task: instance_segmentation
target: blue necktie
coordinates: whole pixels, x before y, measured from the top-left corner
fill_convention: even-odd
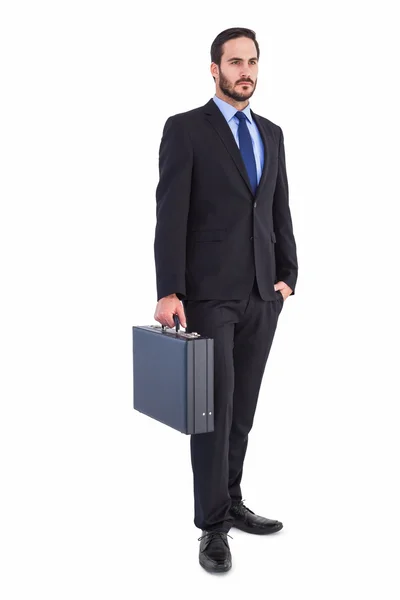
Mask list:
[[[244,163],[246,167],[253,193],[255,194],[257,187],[257,174],[255,158],[253,148],[252,139],[246,123],[247,117],[243,112],[237,111],[235,115],[239,120],[238,133],[240,150]]]

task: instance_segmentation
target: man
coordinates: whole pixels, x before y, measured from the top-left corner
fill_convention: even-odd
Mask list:
[[[159,156],[160,177],[156,192],[157,220],[154,245],[158,300],[154,317],[160,324],[174,327],[173,314],[177,314],[183,327],[214,339],[214,432],[191,435],[190,443],[194,485],[195,514],[194,523],[201,530],[199,563],[210,572],[228,571],[232,563],[227,536],[231,526],[256,534],[266,534],[280,531],[282,522],[258,516],[244,505],[240,485],[249,432],[252,426],[261,382],[282,306],[295,289],[298,267],[289,203],[283,134],[280,127],[250,110],[249,101],[257,85],[259,47],[253,30],[232,27],[218,34],[211,47],[211,73],[215,82],[215,95],[204,106],[169,117],[164,127]]]

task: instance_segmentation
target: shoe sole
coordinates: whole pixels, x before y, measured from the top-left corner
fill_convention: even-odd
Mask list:
[[[276,527],[267,529],[257,529],[249,527],[248,528],[245,524],[239,523],[235,523],[235,521],[232,525],[232,527],[234,527],[245,532],[250,533],[261,535],[265,535],[275,533],[279,531],[283,528],[283,524],[277,525]]]

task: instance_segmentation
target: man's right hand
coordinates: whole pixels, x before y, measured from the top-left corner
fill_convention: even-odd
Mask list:
[[[177,314],[181,325],[186,328],[187,326],[185,314],[183,306],[176,294],[172,294],[162,298],[157,303],[154,319],[162,325],[165,325],[171,328],[176,327],[172,315]]]

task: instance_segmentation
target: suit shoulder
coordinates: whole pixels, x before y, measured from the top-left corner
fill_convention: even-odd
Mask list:
[[[171,115],[166,120],[164,126],[164,132],[172,129],[179,132],[184,135],[187,134],[191,140],[193,134],[201,127],[203,121],[202,114],[204,109],[203,106]]]
[[[263,125],[271,131],[271,133],[275,133],[274,134],[279,136],[282,130],[280,126],[267,118],[260,115],[257,115],[260,120],[262,121]]]

